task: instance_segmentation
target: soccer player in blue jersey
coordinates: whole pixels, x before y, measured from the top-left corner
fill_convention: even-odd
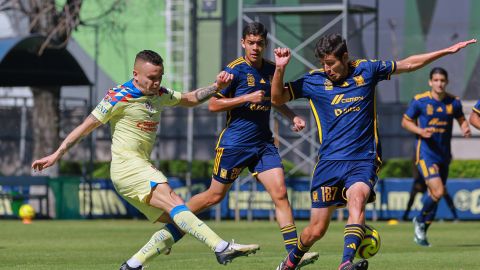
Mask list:
[[[471,113],[470,116],[469,120],[472,125],[476,128],[480,130],[480,99],[473,108]]]
[[[276,269],[283,270],[295,269],[300,259],[316,241],[322,238],[326,232],[333,212],[338,207],[347,205],[349,214],[344,233],[344,251],[338,270],[362,270],[368,268],[368,261],[364,260],[353,262],[357,248],[365,235],[365,204],[374,200],[375,196],[373,189],[377,179],[377,171],[381,161],[380,145],[377,129],[375,87],[379,81],[389,79],[392,74],[414,71],[443,56],[454,53],[477,40],[472,40],[459,43],[448,48],[424,54],[414,55],[399,61],[356,60],[350,62],[346,42],[339,34],[330,34],[320,38],[316,45],[315,53],[323,68],[311,71],[299,79],[284,85],[283,80],[286,67],[291,57],[290,49],[286,48],[275,48],[275,59],[276,67],[272,83],[272,103],[278,106],[295,99],[302,98],[308,99],[317,123],[320,144],[318,162],[314,169],[311,186],[311,195],[312,205],[310,223],[301,233],[297,245]]]
[[[423,207],[418,215],[413,219],[414,225],[414,242],[422,246],[430,246],[426,236],[427,231],[434,219],[439,201],[446,193],[445,185],[447,180],[449,168],[449,164],[451,160],[451,140],[452,136],[453,120],[457,120],[465,137],[469,137],[471,132],[462,110],[462,105],[459,98],[452,95],[446,92],[446,87],[448,83],[448,75],[445,69],[438,67],[431,69],[429,83],[431,90],[424,92],[415,96],[411,102],[402,120],[402,126],[407,130],[417,135],[417,140],[415,145],[416,157],[415,163],[420,174],[426,183],[428,190],[423,199]]]
[[[407,204],[407,206],[402,218],[405,221],[409,220],[409,214],[413,205],[417,193],[425,194],[428,189],[424,179],[422,175],[418,171],[415,163],[416,157],[413,161],[413,179],[414,179]],[[452,198],[446,189],[443,197],[449,209],[452,214],[452,217],[454,221],[458,220],[458,215]]]
[[[182,198],[175,193],[169,185],[166,177],[150,163],[150,156],[156,137],[156,131],[159,124],[161,111],[166,107],[176,105],[189,107],[197,105],[207,100],[214,94],[227,86],[233,80],[233,75],[223,71],[217,75],[216,83],[184,94],[161,86],[164,71],[163,60],[157,53],[149,50],[145,50],[138,53],[135,59],[132,79],[125,83],[109,90],[103,99],[86,119],[68,135],[57,150],[53,154],[32,162],[32,168],[40,171],[53,165],[73,146],[95,129],[103,124],[110,122],[112,137],[112,147],[111,178],[116,190],[122,197],[139,210],[152,222],[173,222],[154,234],[144,247],[129,260],[121,265],[121,270],[141,270],[147,259],[151,259],[157,255],[168,251],[169,245],[177,235],[187,233],[195,237],[210,248],[215,254],[219,263],[224,264],[239,256],[245,256],[259,249],[259,245],[243,245],[226,242],[193,214],[186,206]],[[171,239],[165,243],[164,239]]]

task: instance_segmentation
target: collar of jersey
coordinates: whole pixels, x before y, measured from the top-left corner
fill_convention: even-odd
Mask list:
[[[122,87],[123,89],[127,90],[130,95],[134,98],[136,98],[144,96],[144,95],[139,89],[135,87],[133,83],[133,79],[131,79],[123,84]]]
[[[243,59],[245,63],[246,64],[250,67],[254,69],[257,69],[257,68],[254,67],[247,61],[246,56],[243,56]],[[264,68],[266,60],[262,57],[262,64],[260,68],[259,67],[258,70],[262,70]]]

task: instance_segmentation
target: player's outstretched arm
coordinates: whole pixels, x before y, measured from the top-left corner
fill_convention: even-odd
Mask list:
[[[213,112],[219,112],[232,110],[234,108],[249,102],[251,103],[258,104],[262,103],[265,99],[265,91],[261,90],[254,91],[256,92],[232,98],[228,98],[224,97],[220,98],[214,97],[210,98],[209,103],[209,110]]]
[[[476,43],[477,39],[471,39],[471,40],[460,42],[449,47],[439,50],[432,52],[410,56],[406,58],[396,62],[397,65],[394,74],[397,74],[414,71],[421,68],[437,59],[447,55],[456,53],[457,52],[471,44]]]
[[[223,71],[217,75],[215,83],[209,86],[197,89],[193,91],[182,94],[181,99],[179,103],[180,106],[192,107],[198,105],[211,98],[214,94],[223,89],[229,85],[233,79],[233,74]]]
[[[298,132],[304,129],[306,125],[306,121],[300,116],[299,116],[288,107],[288,106],[284,104],[280,106],[273,105],[275,109],[279,111],[282,115],[291,121],[292,121],[292,125],[291,129],[296,132]]]
[[[286,67],[288,64],[291,57],[290,49],[286,48],[277,48],[274,50],[275,58],[275,62],[276,66],[274,75],[272,81],[271,89],[271,93],[272,97],[271,98],[272,104],[279,106],[289,101],[290,99],[290,94],[287,88],[284,87],[284,76]]]
[[[480,130],[480,114],[474,111],[474,112],[471,113],[470,116],[469,120],[471,125],[472,125],[476,128]]]
[[[457,120],[462,131],[463,136],[467,138],[471,137],[471,130],[467,120],[466,120],[464,116],[457,118]]]
[[[421,128],[413,121],[404,117],[403,116],[401,124],[403,128],[410,132],[418,135],[422,137],[423,138],[429,138],[432,136],[434,129],[432,128]]]
[[[91,114],[66,137],[60,146],[54,153],[50,155],[34,161],[30,167],[36,171],[40,171],[51,166],[57,162],[66,152],[83,138],[93,131],[95,128],[99,127],[102,123],[94,116]]]

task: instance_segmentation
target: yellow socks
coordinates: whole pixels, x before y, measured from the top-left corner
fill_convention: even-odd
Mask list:
[[[145,264],[149,260],[154,257],[165,252],[165,250],[171,247],[174,243],[178,241],[183,237],[183,233],[176,227],[172,224],[166,224],[165,227],[155,233],[147,243],[127,262],[130,267],[137,267]]]
[[[174,243],[174,239],[172,235],[168,230],[163,229],[153,234],[152,238],[132,257],[135,259],[142,265],[151,258],[163,253],[166,249],[171,247]]]
[[[214,252],[218,245],[224,246],[229,245],[222,239],[205,224],[199,219],[184,205],[180,205],[175,207],[171,210],[170,215],[173,220],[178,227],[186,233],[188,233],[207,245]]]

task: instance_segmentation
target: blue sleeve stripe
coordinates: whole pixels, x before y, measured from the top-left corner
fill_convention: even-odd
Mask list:
[[[190,211],[186,205],[179,205],[175,207],[170,211],[170,213],[169,214],[172,219],[178,214],[181,212],[188,211]]]
[[[159,183],[154,181],[150,181],[150,185],[151,189],[155,188]]]
[[[177,228],[174,224],[168,223],[166,226],[167,230],[171,233],[174,239],[174,242],[178,242],[178,240],[179,240],[183,237],[184,233]]]

